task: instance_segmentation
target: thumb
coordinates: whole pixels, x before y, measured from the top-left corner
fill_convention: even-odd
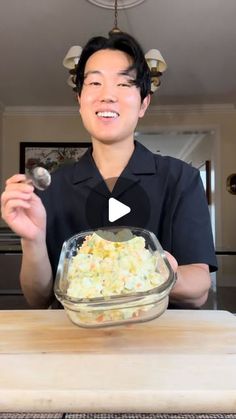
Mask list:
[[[169,252],[165,251],[166,256],[172,268],[175,273],[177,272],[178,264],[178,262],[176,260]]]

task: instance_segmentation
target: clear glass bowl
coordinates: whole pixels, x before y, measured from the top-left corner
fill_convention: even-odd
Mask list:
[[[127,323],[142,322],[153,319],[161,315],[166,309],[168,305],[170,291],[175,282],[175,275],[156,236],[151,232],[140,228],[128,227],[119,227],[109,228],[87,231],[77,234],[64,242],[61,253],[58,266],[54,289],[56,297],[61,303],[66,311],[68,316],[73,323],[83,327],[99,327],[119,325]],[[71,280],[71,271],[75,256],[81,248],[86,242],[86,237],[98,232],[99,233],[97,237],[101,237],[99,232],[117,234],[124,230],[130,234],[143,238],[144,246],[154,257],[155,263],[154,272],[161,275],[161,284],[144,291],[134,291],[131,286],[131,291],[122,291],[115,295],[110,295],[91,297],[81,295],[77,293],[76,297],[72,296],[70,292]],[[73,273],[73,282],[75,278],[80,285],[82,281],[87,281],[86,275],[82,271],[77,274]],[[131,256],[132,251],[127,258],[134,264],[134,270],[137,263],[136,258]],[[117,265],[112,274],[112,278],[116,279],[117,275]],[[127,241],[122,242],[126,247]],[[129,279],[132,283],[132,275]]]

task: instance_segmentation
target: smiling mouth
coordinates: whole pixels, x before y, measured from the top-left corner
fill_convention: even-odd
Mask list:
[[[106,118],[110,119],[108,118],[113,119],[119,117],[119,114],[117,112],[109,111],[100,111],[96,112],[96,115],[99,117]]]

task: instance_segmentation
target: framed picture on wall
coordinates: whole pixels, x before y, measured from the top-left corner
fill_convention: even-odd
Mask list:
[[[45,167],[49,172],[53,172],[55,170],[60,166],[67,163],[72,162],[78,161],[81,157],[86,151],[91,144],[90,142],[20,142],[20,173],[25,173],[26,170],[29,170],[36,166]]]

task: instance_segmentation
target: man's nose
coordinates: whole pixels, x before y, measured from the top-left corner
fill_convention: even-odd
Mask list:
[[[115,86],[110,84],[104,84],[102,88],[100,100],[103,102],[113,102],[117,101],[117,96]]]

